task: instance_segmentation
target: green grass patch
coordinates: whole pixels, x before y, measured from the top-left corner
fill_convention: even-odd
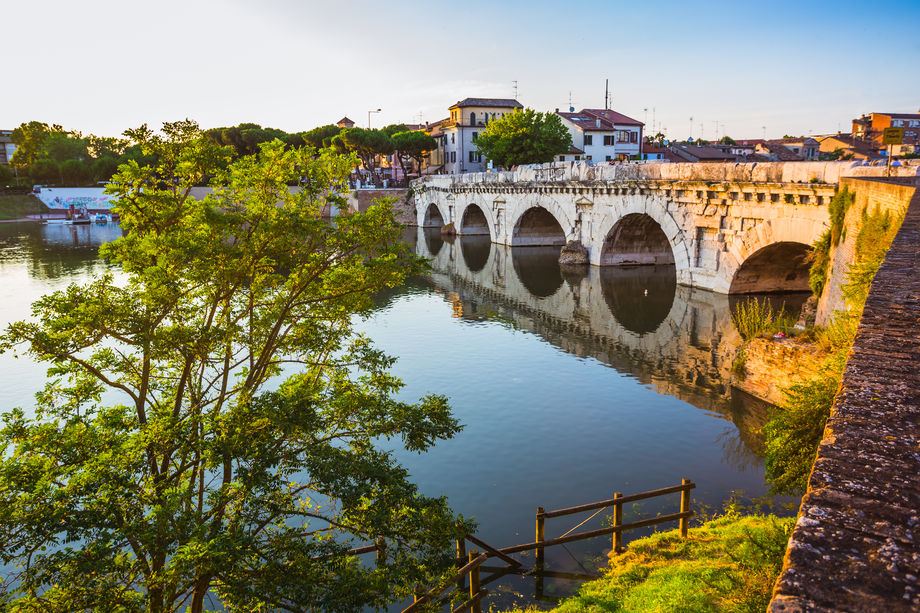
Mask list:
[[[39,214],[46,213],[49,211],[40,200],[34,196],[27,194],[0,194],[0,220],[19,219],[24,218],[32,214]]]
[[[559,613],[608,612],[624,613],[675,612],[763,612],[766,608],[776,579],[781,569],[785,548],[795,520],[768,515],[741,516],[731,512],[726,515],[691,529],[689,538],[683,540],[677,530],[659,533],[631,542],[624,553],[611,556],[609,569],[602,578],[582,585],[577,594],[564,600],[554,611]]]

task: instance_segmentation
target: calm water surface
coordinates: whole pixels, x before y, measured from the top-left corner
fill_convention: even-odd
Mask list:
[[[728,387],[731,351],[738,339],[730,321],[728,297],[675,285],[673,268],[585,269],[561,270],[556,261],[558,249],[501,247],[477,237],[445,242],[437,234],[415,229],[406,236],[433,262],[430,273],[378,297],[375,313],[357,323],[382,349],[399,358],[394,370],[406,384],[401,396],[413,400],[429,392],[446,394],[465,429],[424,456],[396,451],[425,494],[447,494],[454,509],[479,521],[479,537],[498,547],[533,541],[535,508],[553,509],[676,484],[685,476],[699,484],[693,495],[695,508],[717,508],[736,490],[750,497],[765,495],[759,434],[767,407]],[[118,226],[47,226],[0,223],[0,325],[29,316],[29,304],[43,294],[109,270],[96,254],[99,245],[120,235]],[[0,355],[0,408],[30,406],[44,379],[45,366]],[[529,601],[548,605],[577,587],[577,582],[547,578],[537,596],[533,579],[507,578],[489,585],[496,606]],[[609,539],[602,538],[547,550],[547,569],[577,573],[592,572],[610,547]],[[678,495],[636,503],[625,510],[626,521],[677,511]],[[547,538],[561,535],[588,516],[571,516],[547,521]],[[604,512],[579,529],[604,526]]]

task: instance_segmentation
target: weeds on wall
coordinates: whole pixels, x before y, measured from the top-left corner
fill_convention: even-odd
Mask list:
[[[842,289],[848,309],[836,312],[828,326],[813,330],[814,343],[829,354],[822,364],[820,374],[793,385],[785,390],[787,397],[763,429],[765,441],[765,475],[773,494],[799,494],[804,492],[835,396],[840,385],[846,360],[855,338],[864,305],[874,277],[881,265],[902,221],[901,217],[876,209],[870,213],[864,208],[860,230],[855,242],[854,261],[847,274],[847,280]],[[853,200],[847,194],[831,212],[832,223],[828,236],[828,254],[836,232],[838,237],[842,235],[843,219]]]

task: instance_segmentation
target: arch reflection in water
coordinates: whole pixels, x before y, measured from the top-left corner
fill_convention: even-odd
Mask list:
[[[487,219],[482,209],[477,204],[470,204],[466,209],[463,215],[460,226],[460,233],[467,235],[490,235]]]
[[[533,246],[529,247],[516,247],[512,248],[511,258],[515,272],[522,285],[535,297],[546,298],[554,295],[563,284],[563,279],[558,261],[561,248],[552,246]]]
[[[429,228],[420,228],[424,235],[424,240],[427,250],[426,257],[432,257],[437,256],[444,244],[444,241],[439,229]]]
[[[624,328],[640,335],[655,331],[669,315],[674,303],[676,287],[676,273],[674,265],[666,266],[620,267],[604,267],[599,270],[599,281],[604,298],[612,314]]]
[[[462,255],[468,269],[472,272],[479,272],[484,268],[488,262],[492,245],[489,235],[474,235],[472,236],[462,236],[458,238]]]

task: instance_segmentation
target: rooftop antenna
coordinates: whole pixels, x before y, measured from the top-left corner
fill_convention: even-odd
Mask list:
[[[690,133],[689,138],[693,139],[692,138],[693,121],[693,117],[691,116],[689,117],[690,127]]]
[[[643,109],[644,113],[644,119],[643,123],[645,124],[649,123],[647,121],[648,109],[647,107]]]
[[[766,140],[766,126],[762,126],[762,136],[763,140]]]
[[[660,130],[655,130],[656,121],[655,118],[655,107],[652,107],[652,112],[653,118],[652,122],[653,132],[657,133],[658,132],[662,130],[658,129]]]
[[[518,83],[517,79],[512,81],[513,91],[513,98],[516,100],[518,97]]]
[[[609,107],[610,102],[609,85],[609,79],[605,79],[605,110],[610,108]]]
[[[569,95],[569,112],[574,112],[574,106],[572,100],[572,94],[570,90]]]

